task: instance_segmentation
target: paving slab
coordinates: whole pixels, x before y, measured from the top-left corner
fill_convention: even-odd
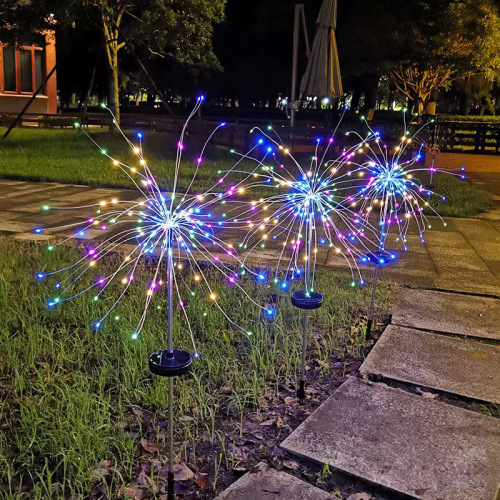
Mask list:
[[[475,340],[436,334],[410,328],[389,325],[384,332],[360,368],[361,375],[378,375],[388,378],[493,403],[500,403],[500,347]]]
[[[217,500],[274,500],[278,499],[295,500],[322,500],[333,499],[332,495],[295,477],[284,472],[269,468],[266,464],[261,463],[256,466],[255,470],[246,474],[240,479],[234,483],[215,499]]]
[[[6,221],[4,222],[0,221],[0,231],[11,232],[26,232],[31,231],[34,227],[32,223],[19,222],[15,221]]]
[[[35,241],[40,242],[45,241],[49,241],[54,239],[54,237],[46,234],[23,233],[18,233],[13,236],[13,239],[24,241]]]
[[[392,323],[398,325],[436,331],[500,340],[500,299],[454,293],[406,288],[399,292],[392,319]]]
[[[486,294],[500,297],[500,281],[492,272],[463,272],[457,275],[456,270],[448,269],[439,269],[440,276],[434,281],[434,287],[446,291],[453,291],[478,294]]]
[[[12,203],[20,201],[19,200],[15,200],[11,198],[24,198],[28,199],[36,194],[45,193],[52,190],[61,188],[61,185],[49,185],[51,186],[43,185],[38,185],[34,184],[24,186],[23,185],[24,189],[12,189],[7,193],[3,193],[1,197],[3,199],[12,199]],[[48,197],[49,195],[45,195]]]
[[[426,500],[495,500],[500,484],[500,420],[467,410],[388,387],[383,384],[373,384],[351,377],[280,445],[294,453],[329,465],[345,472],[405,494]]]

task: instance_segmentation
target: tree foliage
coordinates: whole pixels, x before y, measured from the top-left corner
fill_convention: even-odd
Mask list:
[[[417,103],[419,115],[423,113],[425,104],[430,98],[431,94],[440,88],[449,88],[452,81],[470,75],[481,75],[492,82],[499,75],[500,67],[500,18],[497,6],[490,0],[455,0],[451,2],[444,0],[427,0],[418,3],[419,8],[413,11],[406,21],[394,33],[394,51],[387,64],[389,74],[398,88],[411,100]]]

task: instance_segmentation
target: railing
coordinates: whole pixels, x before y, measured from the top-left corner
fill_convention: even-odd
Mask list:
[[[462,152],[500,154],[500,124],[465,122],[456,122],[438,121],[437,126],[439,129],[439,146],[441,151],[449,151]]]
[[[438,148],[444,152],[463,152],[500,154],[500,124],[450,121],[441,120],[429,125],[429,131],[437,130],[435,135]],[[321,155],[332,132],[319,125],[298,122],[293,131],[289,128],[287,120],[273,120],[273,127],[293,152],[308,154],[314,152],[317,138],[321,139],[319,152]],[[122,128],[175,134],[179,134],[179,123],[183,124],[180,118],[178,123],[173,119],[164,115],[129,113],[121,113]],[[226,127],[214,136],[213,144],[244,149],[248,149],[254,139],[249,130],[259,122],[256,120],[239,120],[226,123]],[[81,115],[57,114],[28,114],[23,115],[21,126],[48,128],[68,128],[73,126],[74,122],[81,120]],[[188,135],[195,141],[205,139],[220,121],[205,118],[191,120],[188,129]],[[377,123],[377,129],[382,131],[385,141],[390,145],[397,144],[400,126],[393,121],[389,123]],[[87,113],[85,124],[92,127],[105,127],[110,125],[110,117],[103,113]],[[357,126],[352,121],[345,124],[336,136],[332,151],[333,155],[338,154],[340,148],[350,144],[343,131]],[[9,126],[15,118],[16,114],[0,114],[0,126]],[[434,134],[430,133],[425,142],[431,141]],[[261,125],[264,129],[268,122],[261,120]],[[358,120],[357,127],[363,127]]]

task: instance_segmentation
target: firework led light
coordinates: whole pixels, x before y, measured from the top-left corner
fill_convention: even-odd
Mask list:
[[[364,263],[370,262],[375,264],[374,276],[366,334],[369,338],[373,324],[376,291],[379,268],[395,260],[397,254],[386,250],[386,241],[391,228],[396,226],[398,234],[397,240],[402,242],[404,251],[408,250],[407,243],[407,233],[412,221],[416,226],[420,241],[424,242],[424,231],[431,226],[424,212],[425,207],[431,210],[446,227],[446,223],[432,207],[429,202],[432,195],[439,196],[431,190],[429,186],[423,186],[418,177],[420,173],[427,173],[425,165],[420,165],[422,144],[413,155],[410,149],[415,139],[421,133],[425,126],[420,128],[415,134],[411,135],[409,130],[405,130],[400,142],[393,151],[382,141],[378,132],[371,129],[366,121],[369,130],[364,146],[358,150],[358,155],[351,161],[358,168],[367,169],[367,183],[360,190],[356,199],[359,218],[368,221],[371,215],[378,209],[379,248],[374,252],[370,252],[360,260]],[[441,171],[453,175],[458,175],[463,181],[465,177],[463,167],[459,174]],[[438,171],[433,165],[431,175]],[[357,137],[361,139],[360,135],[353,132]],[[443,200],[447,199],[443,196],[439,197]]]
[[[133,143],[118,127],[119,131],[132,150],[137,167],[129,165],[115,158],[97,144],[93,137],[75,123],[111,162],[112,166],[121,169],[132,180],[140,195],[140,199],[135,201],[103,200],[99,204],[67,209],[78,212],[96,209],[96,213],[87,219],[85,224],[73,224],[51,228],[37,227],[34,231],[39,234],[47,229],[72,229],[72,236],[48,246],[47,250],[52,251],[71,238],[85,238],[87,231],[97,229],[105,235],[101,242],[86,248],[85,255],[76,263],[58,271],[37,273],[37,279],[43,279],[62,272],[67,276],[55,285],[58,294],[47,303],[51,309],[86,292],[93,292],[91,301],[98,301],[109,288],[111,283],[121,282],[123,288],[105,314],[94,322],[94,329],[100,329],[110,318],[119,322],[120,316],[113,312],[130,287],[144,281],[137,264],[145,257],[157,258],[157,263],[147,286],[144,308],[137,325],[130,338],[138,339],[155,295],[166,287],[168,303],[168,348],[156,351],[149,356],[149,368],[153,374],[169,377],[169,430],[170,434],[169,465],[169,498],[173,497],[173,378],[189,373],[194,359],[199,357],[180,286],[185,284],[190,296],[198,293],[200,288],[205,289],[208,301],[215,305],[232,325],[243,330],[248,335],[253,334],[233,322],[218,303],[218,297],[204,273],[200,261],[207,262],[227,279],[229,285],[236,287],[254,304],[262,309],[238,283],[241,269],[243,265],[232,245],[217,237],[216,230],[225,224],[225,220],[220,220],[214,207],[233,197],[246,178],[230,186],[228,177],[232,170],[224,172],[209,190],[200,194],[190,194],[196,175],[202,167],[204,150],[215,131],[225,124],[220,124],[210,135],[195,162],[195,170],[186,193],[177,193],[177,189],[187,124],[202,104],[203,97],[199,97],[183,128],[177,146],[174,176],[171,189],[162,188],[153,175],[143,154],[142,134],[137,134],[137,144]],[[194,354],[172,347],[174,294],[186,323],[193,346]],[[91,284],[79,289],[80,278],[88,273],[97,273],[100,263],[110,255],[119,251],[125,243],[131,246],[122,262],[108,275],[97,275]],[[182,269],[185,265],[194,271],[192,281],[176,276],[175,269]],[[161,275],[162,264],[166,261],[167,275],[165,283]],[[55,208],[45,205],[41,209],[46,212]]]
[[[280,244],[279,256],[272,280],[283,291],[289,290],[291,280],[304,280],[305,288],[292,292],[291,301],[294,306],[304,311],[303,326],[301,372],[297,395],[302,402],[305,397],[305,366],[309,311],[321,307],[323,300],[323,295],[314,289],[314,279],[318,250],[322,246],[344,258],[348,262],[351,272],[353,287],[357,282],[363,284],[358,264],[360,257],[378,246],[372,240],[376,233],[375,229],[358,217],[357,212],[351,209],[364,178],[365,167],[351,167],[351,159],[360,144],[345,151],[337,160],[324,161],[334,139],[330,138],[320,158],[319,153],[320,139],[316,141],[315,153],[308,167],[304,168],[293,156],[272,128],[268,126],[267,133],[258,128],[252,129],[259,137],[256,142],[266,151],[261,159],[242,153],[241,158],[257,161],[259,170],[253,174],[255,181],[250,187],[277,189],[285,192],[265,197],[248,203],[244,211],[233,219],[236,224],[246,221],[246,234],[239,246],[245,253],[244,263],[251,259],[254,253],[274,242]]]

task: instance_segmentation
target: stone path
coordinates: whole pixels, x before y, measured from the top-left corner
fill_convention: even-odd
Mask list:
[[[433,223],[433,228],[425,232],[426,241],[421,245],[416,234],[408,234],[409,252],[402,252],[396,247],[399,259],[381,272],[381,277],[428,288],[444,289],[500,296],[500,221],[490,221],[474,219],[448,219],[445,229],[437,218]],[[73,234],[68,227],[37,235],[32,232],[36,226],[66,226],[77,223],[82,223],[96,212],[89,206],[75,214],[75,210],[60,210],[40,211],[44,203],[54,208],[95,204],[103,200],[120,199],[138,199],[136,191],[92,188],[84,186],[2,180],[0,184],[0,232],[22,240],[44,240]],[[326,248],[320,248],[317,262],[320,267],[335,269],[347,269],[346,261]],[[268,263],[276,259],[281,251],[276,244],[276,248],[269,247],[265,252],[259,252],[259,257]],[[86,232],[82,239],[90,240],[102,236],[102,232],[96,228]],[[365,270],[365,279],[369,281],[371,270]]]
[[[281,499],[288,500],[328,500],[333,498],[330,494],[301,480],[282,471],[271,469],[265,464],[261,463],[256,466],[255,470],[246,474],[240,479],[234,483],[215,499],[218,500],[277,500]]]
[[[500,420],[379,384],[372,384],[353,377],[346,382],[281,444],[284,448],[299,455],[323,463],[327,463],[339,470],[411,496],[427,500],[494,500],[500,483]]]
[[[484,401],[500,403],[500,349],[498,345],[493,345],[470,339],[452,337],[404,327],[389,325],[363,364],[360,370],[362,375],[375,375]]]
[[[434,389],[458,399],[463,398],[500,404],[500,299],[428,290],[407,289],[403,291],[395,309],[393,324],[388,326],[359,370],[365,378],[382,376],[387,383],[405,383],[400,389],[392,388],[383,383],[372,383],[352,377],[281,444],[288,451],[334,467],[339,470],[416,498],[431,500],[496,500],[500,482],[500,420],[450,404],[450,399],[438,400],[440,395],[428,393]]]
[[[454,293],[440,292],[430,293],[426,290],[404,288],[400,291],[392,317],[392,324],[423,329],[438,332],[443,332],[500,340],[500,315],[498,299]]]

